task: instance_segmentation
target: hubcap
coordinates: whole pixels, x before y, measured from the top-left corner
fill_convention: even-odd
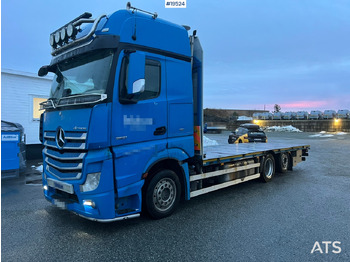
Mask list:
[[[162,178],[156,185],[153,192],[153,201],[154,205],[158,210],[163,212],[166,211],[171,208],[175,201],[176,197],[176,187],[175,183],[172,179],[168,178]]]
[[[267,159],[264,166],[264,171],[265,177],[270,178],[272,177],[273,171],[273,163],[271,159]]]
[[[281,158],[282,166],[283,168],[287,168],[288,166],[288,156],[286,154],[282,154]]]

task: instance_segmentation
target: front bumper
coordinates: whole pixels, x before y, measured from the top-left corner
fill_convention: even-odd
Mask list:
[[[65,209],[71,211],[76,214],[87,219],[100,222],[109,222],[121,220],[138,217],[140,214],[141,208],[134,208],[140,206],[142,205],[136,203],[141,203],[141,194],[135,194],[128,197],[123,197],[122,199],[123,203],[134,202],[130,208],[120,214],[116,203],[121,202],[116,197],[114,190],[98,194],[81,195],[77,193],[70,194],[48,186],[44,192],[45,198],[54,205],[62,209]],[[85,201],[93,202],[95,206],[88,205],[84,205]],[[140,186],[137,182],[136,189]]]
[[[118,221],[129,219],[136,218],[140,216],[139,212],[138,214],[127,215],[125,216],[118,217],[111,219],[100,219],[88,217],[84,216],[80,214],[76,214],[86,219],[97,222],[106,223]]]
[[[93,219],[109,219],[114,217],[114,208],[109,207],[114,201],[114,194],[112,195],[113,192],[106,192],[98,194],[82,196],[78,197],[78,193],[71,194],[63,192],[56,188],[48,187],[48,189],[44,191],[45,198],[50,202],[56,206],[62,209],[66,209],[75,213],[82,216]],[[87,205],[83,205],[85,200],[94,201],[94,207]]]
[[[117,189],[114,175],[112,154],[108,154],[109,150],[97,150],[99,151],[89,152],[84,160],[84,166],[82,178],[78,180],[61,180],[51,175],[44,167],[43,181],[44,195],[47,200],[58,207],[64,209],[71,211],[82,217],[95,221],[104,222],[109,222],[137,217],[141,211],[141,189],[144,181],[142,180],[122,188]],[[100,179],[98,186],[95,190],[84,192],[81,191],[81,185],[84,184],[88,173],[101,172]]]

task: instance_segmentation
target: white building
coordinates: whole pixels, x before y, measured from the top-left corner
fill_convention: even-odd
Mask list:
[[[52,77],[48,76],[44,77],[38,77],[36,74],[6,69],[2,69],[1,74],[1,119],[7,121],[21,124],[24,128],[26,139],[27,148],[31,146],[40,145],[39,134],[39,121],[41,112],[39,104],[48,98],[51,86]]]

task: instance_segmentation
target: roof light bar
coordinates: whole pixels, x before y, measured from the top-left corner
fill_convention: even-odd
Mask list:
[[[59,44],[59,46],[65,43],[68,43],[68,39],[71,38],[76,35],[77,31],[73,29],[71,36],[70,34],[69,36],[68,31],[69,25],[73,25],[73,23],[82,19],[87,19],[91,18],[92,14],[87,12],[86,12],[81,15],[77,17],[50,35],[50,45],[55,49]]]
[[[74,45],[76,45],[83,41],[91,38],[97,27],[102,18],[107,17],[107,15],[102,15],[96,19],[89,19],[93,15],[89,13],[85,13],[81,15],[57,30],[50,35],[50,44],[53,48],[52,55],[56,55]],[[76,40],[76,36],[79,31],[77,27],[79,27],[86,23],[90,23],[94,24],[91,27],[90,32],[86,35]]]
[[[63,46],[63,45],[68,43],[69,38],[71,38],[74,40],[75,37],[78,32],[76,26],[79,26],[84,23],[93,23],[94,21],[93,19],[89,19],[92,15],[89,13],[84,13],[84,14],[78,17],[59,29],[55,32],[50,35],[50,44],[54,49],[58,46]]]

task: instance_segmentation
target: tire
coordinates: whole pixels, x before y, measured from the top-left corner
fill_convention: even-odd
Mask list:
[[[168,170],[162,170],[155,174],[152,178],[146,190],[145,199],[145,203],[146,209],[148,213],[152,218],[156,219],[160,219],[171,215],[175,210],[180,200],[181,190],[181,185],[178,177],[174,171]]]
[[[278,155],[278,159],[276,168],[278,173],[283,173],[287,172],[291,163],[291,160],[289,154],[289,153],[284,152],[286,153],[281,153]]]
[[[260,177],[263,182],[269,182],[273,179],[275,172],[275,160],[272,154],[268,154],[265,158],[262,164],[261,169]]]

